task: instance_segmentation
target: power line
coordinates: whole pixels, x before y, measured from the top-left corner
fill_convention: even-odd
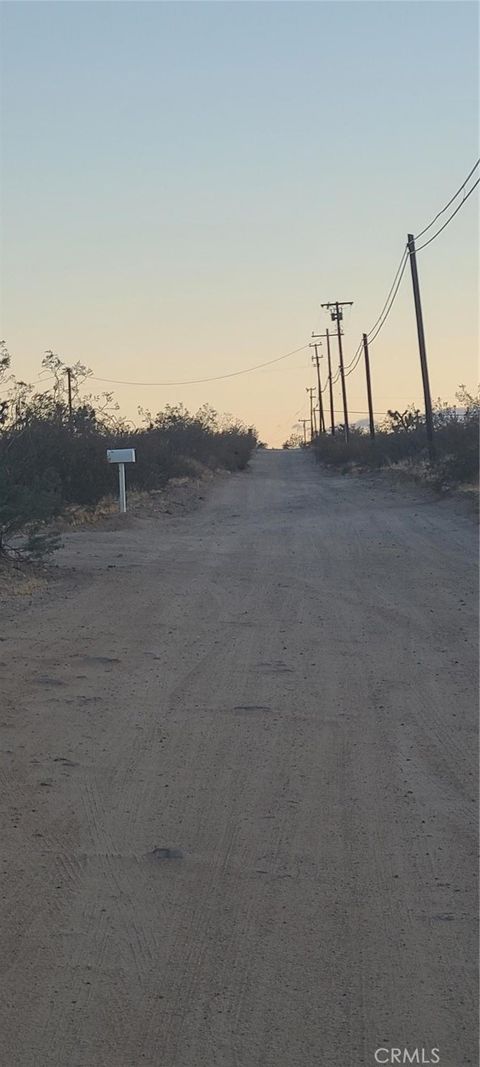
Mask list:
[[[135,387],[173,387],[207,383],[224,380],[259,370],[277,363],[309,348],[306,344],[283,355],[250,367],[220,375],[188,380],[155,382],[140,382],[112,379],[89,375],[90,380],[111,384]],[[409,254],[408,247],[403,251],[401,260],[385,302],[377,319],[367,335],[371,344],[377,338],[391,311],[402,280]],[[438,212],[427,226],[417,234],[416,240],[426,233],[448,209],[465,187],[480,163],[480,158],[474,165],[460,187],[442,209]],[[463,206],[480,182],[479,177],[446,221],[434,235],[415,250],[419,252],[433,242],[448,225]],[[361,342],[351,360],[344,369],[344,378],[356,369],[361,358],[362,342]],[[330,384],[335,385],[341,376],[341,368],[339,368]],[[329,378],[320,392],[324,393],[329,383]],[[53,380],[53,378],[42,378],[43,382]]]
[[[396,275],[385,304],[379,317],[367,336],[371,345],[380,332],[388,317],[395,301],[409,257],[409,252],[407,247],[402,256]],[[434,240],[442,232],[457,213],[480,182],[479,178],[441,228],[427,241],[416,249],[417,252],[423,249]],[[351,367],[361,349],[360,345],[356,353],[351,362],[348,366],[352,368],[347,373],[351,373],[357,365],[360,357],[358,357],[353,367]]]
[[[460,187],[447,203],[437,214],[427,226],[415,236],[415,240],[417,240],[432,227],[437,220],[450,206],[465,187],[467,183],[480,163],[480,159],[478,159]]]
[[[371,345],[380,332],[389,315],[397,296],[409,256],[408,250],[405,249],[388,296],[381,313],[376,322],[367,335]],[[359,352],[361,353],[362,342],[361,341],[354,358],[355,359]]]
[[[367,335],[371,343],[375,340],[389,314],[395,300],[408,258],[408,250],[405,246],[402,256],[387,297],[379,316]],[[347,376],[355,370],[361,357],[363,346],[363,339],[359,344],[352,358],[345,368],[345,376]],[[372,333],[375,336],[371,337]]]
[[[374,341],[380,332],[389,315],[395,301],[403,276],[409,256],[407,255],[404,259],[401,271],[391,298],[390,303],[386,310],[383,318],[372,337],[369,336],[370,345]]]
[[[109,379],[99,377],[92,375],[90,379],[111,384],[146,387],[159,387],[180,386],[196,384],[200,384],[222,380],[233,377],[252,372],[281,361],[308,348],[308,343],[294,350],[273,359],[251,367],[221,375],[197,379],[177,381],[149,382],[137,382]]]
[[[362,350],[360,349],[357,356],[355,364],[351,367],[351,368],[345,375],[346,377],[353,373],[356,368],[358,365],[361,359],[362,354]]]
[[[403,253],[388,295],[381,311],[376,321],[367,334],[370,344],[375,340],[387,319],[396,298],[403,276],[409,256],[408,246],[406,246]],[[449,201],[424,229],[419,233],[418,237],[422,236],[451,205],[465,186],[480,163],[480,158],[469,173],[460,187]],[[416,249],[417,252],[423,249],[441,233],[461,208],[479,183],[480,179],[477,180],[464,198],[440,229],[427,241]],[[361,352],[362,342],[360,344],[346,369],[346,375],[353,372],[358,364]]]
[[[437,232],[428,240],[416,249],[417,253],[428,245],[438,237],[441,232],[445,229],[458,212],[464,205],[468,199],[480,182],[480,178],[479,177],[472,187],[462,200],[455,210]]]
[[[383,327],[389,315],[394,303],[405,271],[406,265],[410,257],[410,253],[408,247],[403,255],[400,266],[396,276],[397,280],[394,288],[390,289],[390,301],[382,317],[375,332],[373,327],[368,336],[370,344],[371,345],[378,335]],[[427,241],[416,250],[417,252],[424,248],[429,244],[442,232],[457,213],[480,182],[480,177],[474,184],[468,193],[440,229]]]
[[[382,317],[386,307],[387,306],[394,288],[399,274],[404,264],[404,259],[406,259],[408,255],[408,250],[405,246],[399,266],[397,270],[389,292],[382,309],[375,323],[374,323],[367,335],[369,339],[376,328]]]
[[[369,415],[369,410],[358,410],[350,409],[352,414],[360,414]],[[377,411],[373,413],[378,416],[379,415],[388,415],[388,411],[386,412],[381,411]],[[342,414],[341,410],[335,409],[335,414]]]
[[[359,352],[360,352],[362,347],[362,343],[361,341],[354,355],[347,365],[345,369],[348,370],[348,369],[353,363],[357,357]]]

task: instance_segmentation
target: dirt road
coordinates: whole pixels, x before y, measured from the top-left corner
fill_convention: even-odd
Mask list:
[[[70,534],[60,555],[61,575],[28,609],[8,607],[1,624],[1,782],[3,814],[0,1061],[6,1067],[354,1067],[387,1061],[375,1050],[397,1048],[439,1049],[441,1067],[477,1063],[474,1025],[476,757],[475,524],[448,503],[372,481],[324,475],[301,453],[258,453],[249,472],[218,480],[195,512],[134,520],[125,530]]]

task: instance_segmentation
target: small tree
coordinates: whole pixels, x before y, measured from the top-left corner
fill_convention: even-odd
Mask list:
[[[15,484],[7,470],[0,467],[0,557],[25,556],[39,558],[55,550],[59,544],[58,535],[42,530],[42,524],[58,512],[61,498],[59,480],[51,473],[37,480],[30,486]],[[25,541],[20,546],[12,543],[16,536],[26,533]]]
[[[304,442],[303,437],[300,433],[292,432],[288,439],[282,445],[283,449],[299,448],[304,446]]]
[[[396,410],[387,409],[387,418],[382,428],[387,432],[399,433],[400,432],[413,432],[423,425],[424,421],[424,417],[419,410],[412,405],[402,412]]]
[[[7,349],[5,341],[0,341],[0,385],[3,391],[8,380],[8,373],[10,366],[10,356]],[[0,426],[3,426],[7,420],[9,412],[10,402],[8,398],[0,396]]]
[[[474,419],[478,420],[480,416],[480,387],[475,394],[469,393],[466,389],[464,385],[461,385],[455,396],[459,402],[464,408],[464,419]]]

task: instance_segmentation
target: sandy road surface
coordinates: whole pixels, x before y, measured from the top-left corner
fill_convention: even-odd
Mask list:
[[[125,531],[70,534],[61,556],[65,574],[27,610],[9,608],[2,619],[1,787],[3,811],[0,1060],[6,1067],[350,1067],[373,1064],[377,1047],[440,1048],[441,1067],[477,1063],[474,1025],[476,760],[474,523],[447,503],[371,482],[321,475],[306,456],[276,452],[256,455],[251,472],[219,480],[193,514],[136,520]]]

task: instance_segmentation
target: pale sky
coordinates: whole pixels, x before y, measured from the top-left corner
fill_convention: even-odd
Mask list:
[[[18,377],[35,381],[45,349],[54,349],[66,362],[85,361],[98,377],[148,383],[225,374],[268,360],[308,343],[311,333],[331,325],[319,304],[334,299],[355,301],[345,318],[345,359],[349,360],[381,310],[409,232],[419,232],[458,188],[478,155],[478,8],[474,2],[340,2],[333,3],[73,2],[3,3],[2,234],[2,328]],[[477,379],[478,310],[478,195],[476,191],[443,234],[418,256],[433,398],[452,399],[461,382],[474,390]],[[172,388],[90,383],[91,390],[113,389],[124,413],[135,420],[138,404],[156,411],[179,400],[194,411],[205,401],[256,426],[264,440],[279,445],[306,408],[306,387],[315,383],[308,350],[268,369],[223,381]],[[371,351],[374,406],[378,413],[422,398],[410,276],[406,271],[393,312]],[[347,382],[352,413],[367,408],[362,364]]]

